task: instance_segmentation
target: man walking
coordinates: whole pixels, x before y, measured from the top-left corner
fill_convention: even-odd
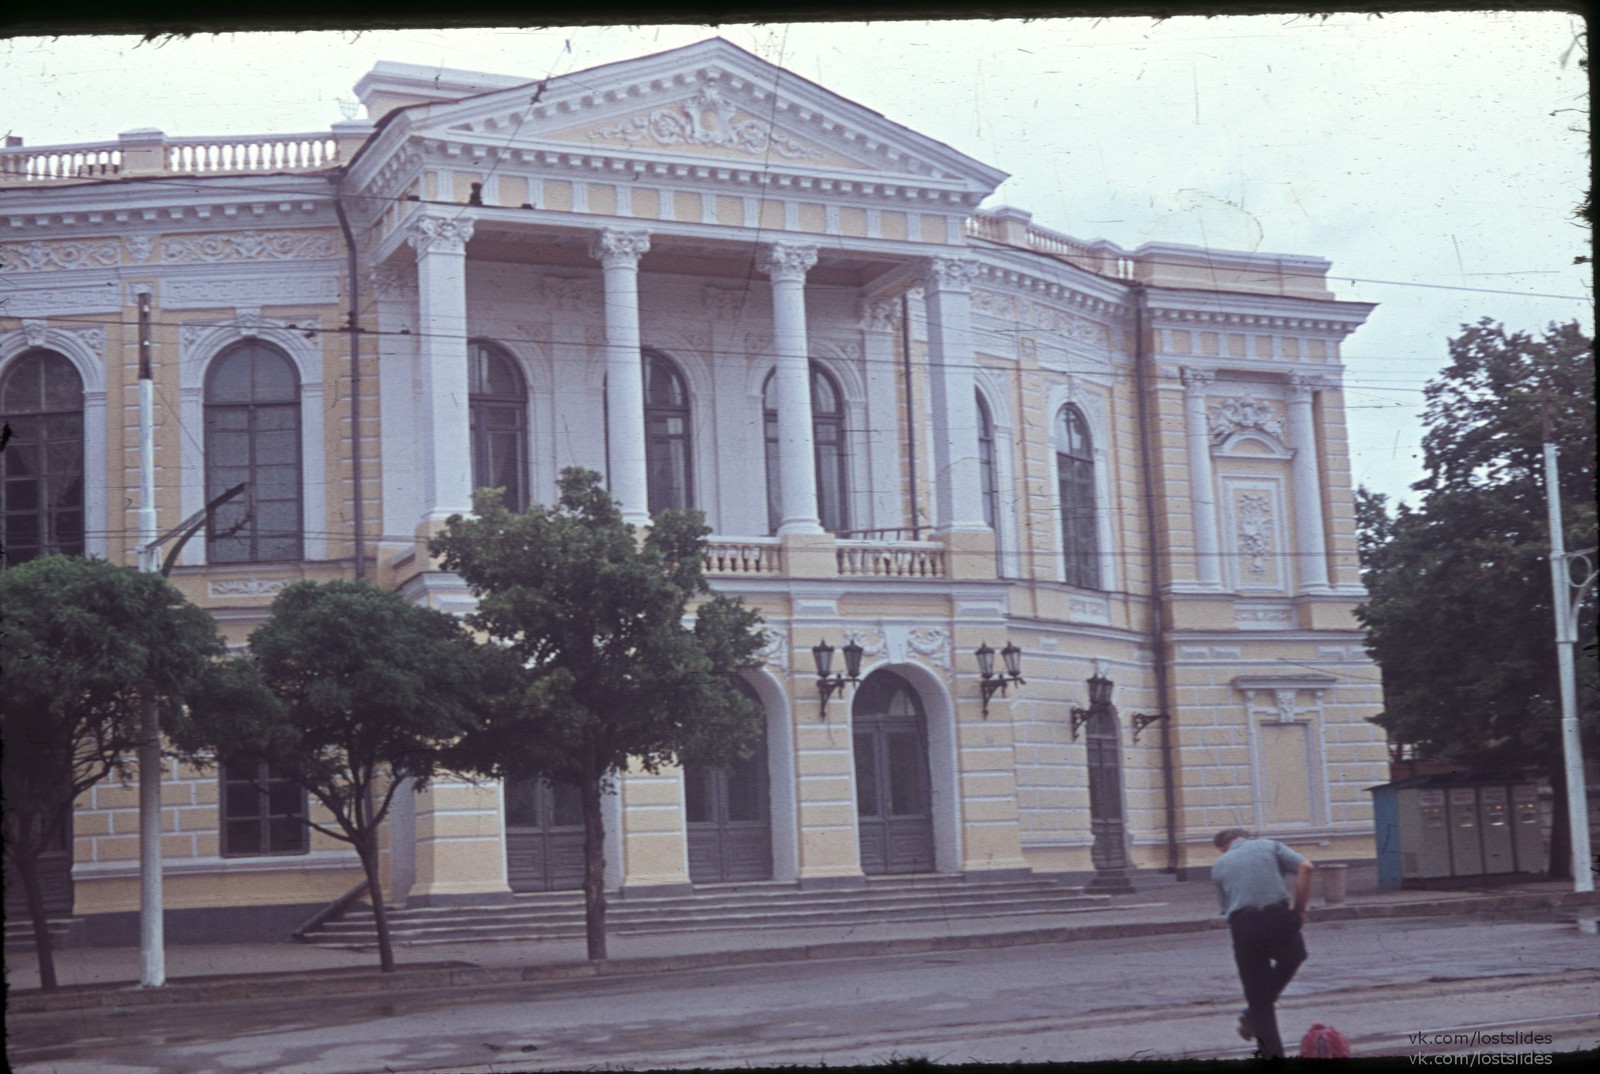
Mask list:
[[[1267,1059],[1284,1056],[1275,1010],[1276,1001],[1307,955],[1301,932],[1312,883],[1313,863],[1277,841],[1250,837],[1244,829],[1232,828],[1218,832],[1213,843],[1223,853],[1211,869],[1221,911],[1229,922],[1236,964],[1248,1005],[1238,1022],[1240,1036],[1258,1041],[1259,1054]],[[1283,878],[1292,872],[1296,875],[1292,905]]]

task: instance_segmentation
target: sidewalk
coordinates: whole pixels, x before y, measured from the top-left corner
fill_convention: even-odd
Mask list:
[[[167,986],[157,989],[138,988],[140,960],[137,948],[84,947],[55,952],[59,989],[53,993],[38,992],[37,962],[32,952],[6,952],[7,1010],[12,1013],[297,996],[341,995],[696,969],[741,964],[891,955],[1206,930],[1224,927],[1210,882],[1175,883],[1158,878],[1139,892],[1114,897],[1104,906],[1066,912],[845,926],[664,932],[608,936],[608,961],[588,962],[583,939],[531,942],[489,942],[396,946],[397,973],[380,974],[375,950],[328,949],[296,943],[220,945],[170,945],[166,951]],[[1320,883],[1312,896],[1311,922],[1555,909],[1570,916],[1593,919],[1600,914],[1600,896],[1573,893],[1570,882],[1542,881],[1447,891],[1379,891],[1374,866],[1351,867],[1345,904],[1325,906]]]

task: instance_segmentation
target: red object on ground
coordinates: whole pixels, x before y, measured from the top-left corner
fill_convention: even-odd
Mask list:
[[[1301,1040],[1301,1058],[1351,1058],[1351,1053],[1349,1043],[1343,1034],[1335,1028],[1318,1023],[1314,1023]]]

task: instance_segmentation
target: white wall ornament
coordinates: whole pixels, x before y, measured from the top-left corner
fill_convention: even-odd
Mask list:
[[[0,289],[0,316],[23,318],[118,312],[122,307],[118,286],[115,281],[108,280],[96,285],[66,288],[21,289],[9,285]]]
[[[154,242],[151,236],[142,234],[136,234],[123,237],[123,243],[129,257],[133,262],[142,264],[148,261],[154,248]]]
[[[414,266],[393,262],[386,262],[374,267],[370,274],[371,285],[375,295],[382,296],[399,291],[416,291],[417,285]]]
[[[1241,492],[1237,505],[1238,539],[1240,551],[1250,559],[1250,569],[1254,574],[1263,575],[1266,570],[1266,559],[1272,552],[1273,522],[1269,495],[1263,492]]]
[[[1275,404],[1268,400],[1260,398],[1231,397],[1212,404],[1208,409],[1208,428],[1213,444],[1220,444],[1235,433],[1244,430],[1261,430],[1281,441],[1285,438],[1285,424]]]
[[[903,305],[898,298],[868,300],[862,303],[860,318],[860,327],[866,331],[886,332],[894,331],[899,327]]]
[[[662,146],[694,145],[733,150],[757,156],[773,153],[787,159],[820,159],[823,154],[802,144],[790,136],[773,130],[771,125],[761,120],[738,117],[736,106],[714,85],[704,84],[683,104],[654,111],[647,116],[637,116],[608,127],[596,128],[589,132],[592,137],[638,143],[646,140]]]
[[[887,642],[884,634],[880,631],[847,630],[844,634],[844,645],[853,643],[862,646],[863,655],[874,657],[887,655]]]
[[[241,596],[246,597],[269,597],[279,595],[290,583],[290,579],[275,579],[244,578],[240,579],[217,579],[208,582],[208,592],[211,597]]]
[[[160,261],[164,263],[202,262],[206,263],[257,260],[274,260],[330,258],[339,255],[340,249],[332,236],[300,231],[272,232],[244,231],[195,236],[163,236],[160,245]]]
[[[0,271],[70,269],[115,267],[121,264],[121,246],[114,241],[102,240],[46,242],[36,240],[23,244],[0,244]]]
[[[244,303],[266,306],[333,304],[338,300],[338,277],[332,274],[307,275],[298,273],[279,277],[222,277],[210,276],[187,279],[168,279],[163,282],[162,307],[166,309],[234,308]]]
[[[789,646],[787,634],[781,630],[769,627],[763,630],[764,643],[759,652],[764,662],[786,671],[789,665]]]
[[[907,635],[907,642],[910,649],[934,666],[948,670],[951,666],[951,639],[949,633],[942,628],[912,628]]]
[[[22,323],[23,332],[29,346],[38,347],[43,345],[46,333],[46,322],[41,319],[25,319]]]

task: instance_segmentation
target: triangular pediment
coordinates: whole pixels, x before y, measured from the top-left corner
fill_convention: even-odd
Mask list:
[[[717,38],[652,56],[407,111],[411,135],[480,144],[490,149],[599,153],[615,159],[736,168],[860,179],[865,182],[919,184],[986,195],[1002,182],[1006,174]]]

